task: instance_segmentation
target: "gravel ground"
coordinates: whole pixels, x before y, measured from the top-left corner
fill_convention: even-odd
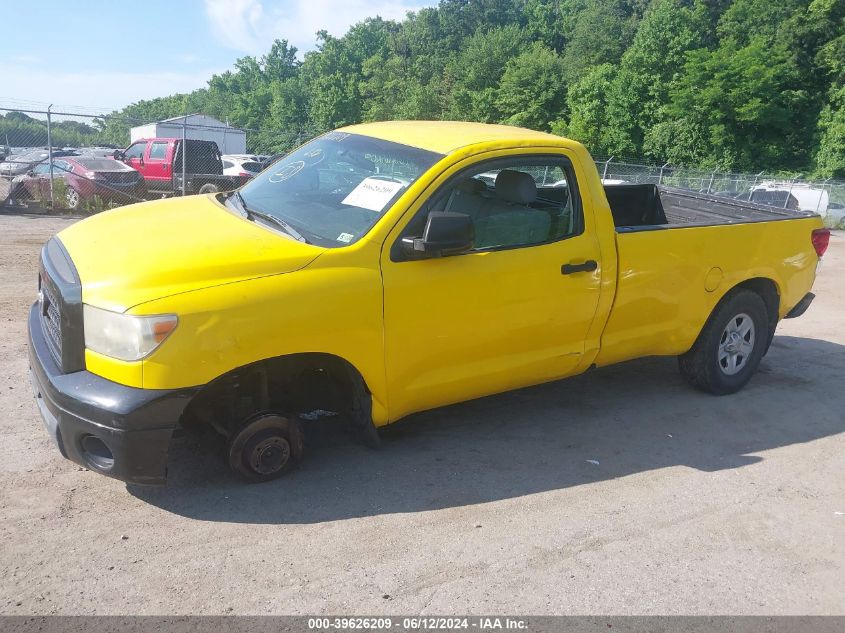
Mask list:
[[[435,614],[513,612],[536,614],[845,614],[845,318],[845,234],[835,234],[815,288],[818,298],[805,317],[782,324],[757,377],[738,395],[718,399],[689,390],[678,376],[674,359],[646,359],[598,371],[586,376],[417,415],[387,432],[382,451],[370,451],[341,438],[316,445],[301,469],[283,480],[249,487],[232,480],[210,442],[190,437],[177,439],[171,452],[170,484],[163,488],[134,487],[94,474],[60,458],[43,428],[27,380],[25,313],[34,295],[39,245],[71,219],[0,215],[0,449],[0,614],[213,614],[418,613]]]

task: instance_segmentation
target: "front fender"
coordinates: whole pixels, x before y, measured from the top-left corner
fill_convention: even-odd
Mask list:
[[[304,353],[325,353],[340,357],[357,369],[371,390],[373,398],[373,417],[376,424],[387,420],[387,400],[385,391],[381,277],[377,268],[320,266],[318,262],[296,272],[270,276],[180,294],[142,304],[129,312],[137,314],[176,313],[179,317],[179,326],[159,349],[142,362],[143,387],[147,389],[178,388],[205,384],[237,368],[266,359]]]

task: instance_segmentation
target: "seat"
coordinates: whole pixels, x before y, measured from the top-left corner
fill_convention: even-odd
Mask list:
[[[474,178],[467,178],[459,183],[453,190],[447,200],[444,210],[448,212],[462,213],[468,215],[474,220],[480,217],[490,202],[490,197],[487,193],[487,186],[481,181]]]
[[[535,181],[529,174],[513,170],[503,170],[496,176],[495,187],[495,198],[489,201],[484,210],[484,215],[475,219],[475,248],[505,247],[545,242],[548,238],[551,226],[551,217],[547,212],[529,207],[537,198],[537,191]]]

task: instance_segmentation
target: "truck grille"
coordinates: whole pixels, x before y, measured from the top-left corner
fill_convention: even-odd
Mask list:
[[[85,368],[84,347],[83,311],[80,279],[70,258],[57,238],[52,238],[42,250],[39,274],[39,296],[37,305],[42,334],[46,345],[62,373],[71,373]]]
[[[49,288],[42,278],[40,281],[40,306],[41,324],[48,346],[58,365],[62,367],[61,309],[55,295]]]

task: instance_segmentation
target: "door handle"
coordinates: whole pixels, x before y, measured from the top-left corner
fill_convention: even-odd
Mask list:
[[[596,260],[588,260],[580,264],[565,264],[561,266],[561,274],[566,275],[582,272],[594,272],[598,267]]]

